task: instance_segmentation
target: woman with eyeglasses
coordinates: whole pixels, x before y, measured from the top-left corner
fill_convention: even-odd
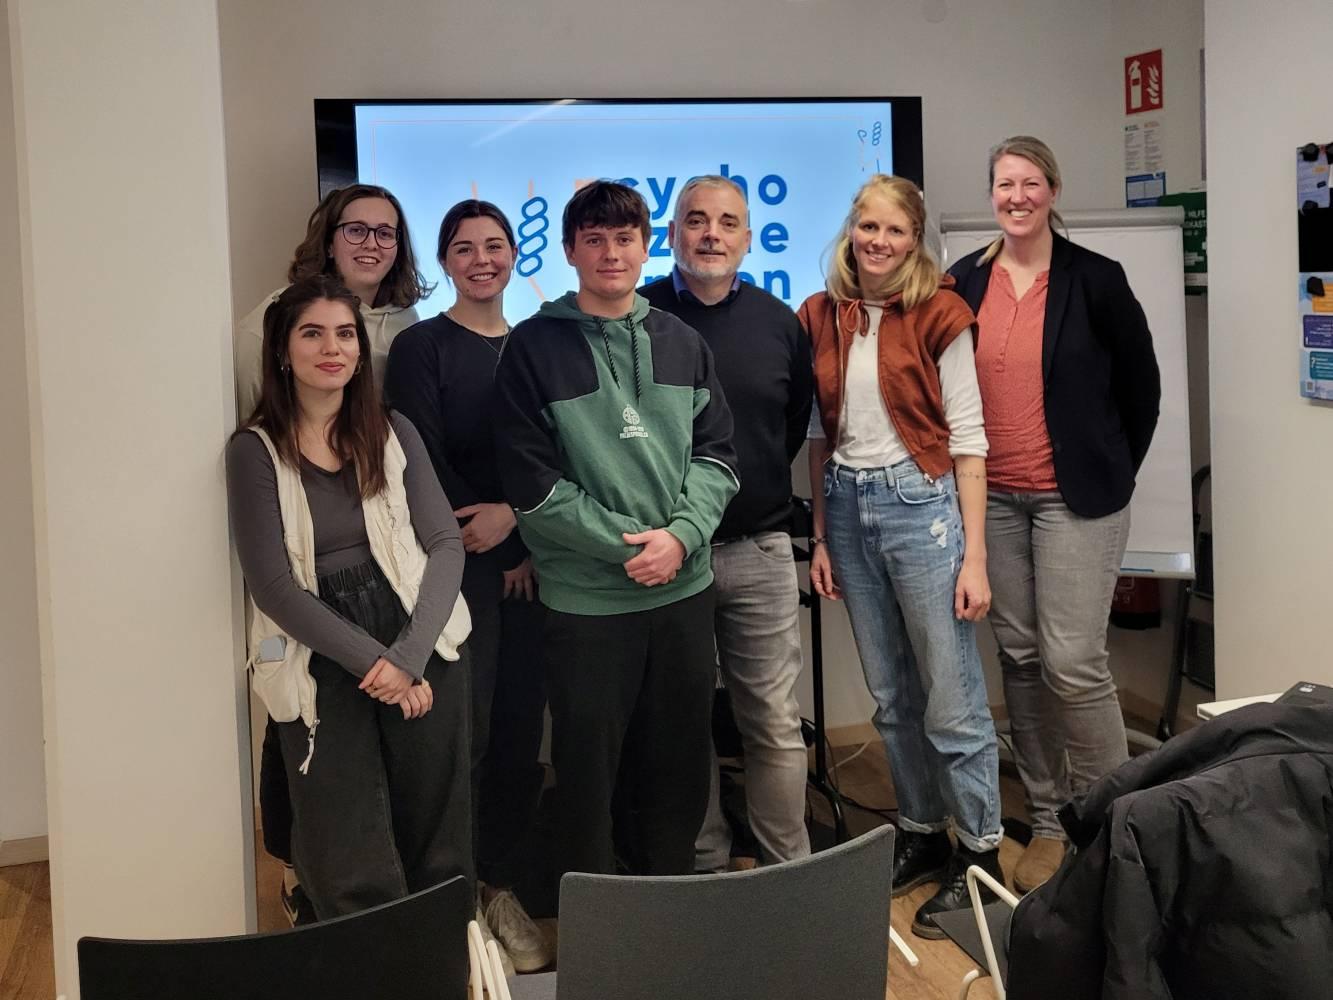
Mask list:
[[[301,884],[318,920],[354,913],[472,872],[469,771],[468,610],[460,594],[464,553],[456,521],[419,436],[407,420],[385,408],[374,388],[370,343],[357,298],[332,276],[318,275],[293,282],[264,312],[263,383],[257,406],[226,447],[228,506],[238,554],[252,601],[249,643],[252,686],[276,723],[294,820],[290,828]]]
[[[416,266],[406,220],[397,197],[382,187],[355,183],[327,194],[309,217],[305,238],[296,249],[288,271],[288,282],[319,274],[335,275],[361,301],[359,309],[367,327],[377,388],[381,386],[389,347],[398,334],[419,320],[414,306],[432,290]],[[239,415],[244,419],[252,413],[259,396],[262,373],[260,354],[263,334],[262,319],[265,310],[282,289],[266,297],[239,325],[236,340],[236,365]]]
[[[418,429],[461,524],[467,554],[462,589],[472,616],[471,654],[473,725],[472,759],[479,921],[494,932],[518,971],[535,971],[553,959],[549,946],[512,891],[522,848],[536,816],[544,775],[539,759],[545,701],[541,656],[542,606],[536,599],[532,563],[516,529],[515,513],[503,499],[491,417],[495,374],[507,347],[510,328],[503,315],[503,296],[513,272],[517,254],[513,230],[502,210],[487,201],[465,200],[447,210],[439,230],[437,258],[456,295],[450,308],[402,333],[390,351],[384,389],[391,404]]]
[[[374,185],[356,184],[329,192],[310,215],[305,237],[295,250],[288,272],[289,283],[321,274],[337,277],[359,300],[358,310],[367,329],[371,366],[377,392],[382,385],[388,350],[395,336],[419,320],[414,305],[430,291],[415,262],[406,220],[396,197],[386,189]],[[284,874],[280,893],[284,911],[293,923],[308,923],[314,917],[295,877],[290,841],[291,811],[275,726],[270,719],[265,735],[260,768],[260,803],[265,849],[284,864]],[[268,296],[240,322],[235,340],[238,413],[243,423],[254,415],[262,384],[263,316],[284,289],[279,289]]]

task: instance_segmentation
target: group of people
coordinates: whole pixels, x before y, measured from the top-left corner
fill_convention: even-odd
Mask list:
[[[631,187],[599,180],[577,190],[563,211],[562,241],[579,286],[510,330],[502,302],[517,256],[511,224],[492,203],[455,204],[441,222],[436,254],[456,298],[439,316],[419,323],[414,308],[426,292],[399,202],[385,189],[355,184],[323,199],[280,289],[243,322],[237,341],[242,422],[226,453],[235,540],[251,597],[250,669],[270,716],[260,774],[265,847],[289,865],[283,895],[296,919],[326,919],[422,889],[461,872],[477,880],[478,906],[520,970],[542,967],[550,952],[512,891],[542,790],[542,712],[549,704],[556,818],[552,849],[559,870],[675,874],[726,869],[732,844],[719,799],[710,721],[719,669],[743,740],[748,818],[765,864],[807,856],[806,757],[795,691],[801,663],[790,466],[808,440],[814,513],[810,581],[821,597],[845,601],[898,797],[894,895],[939,883],[913,919],[916,934],[940,937],[934,914],[967,905],[964,871],[974,862],[1001,878],[998,756],[974,631],[989,612],[998,642],[1017,761],[1035,832],[1013,875],[1022,890],[1053,873],[1065,850],[1055,809],[1126,758],[1123,724],[1106,660],[1107,613],[1128,530],[1128,500],[1155,426],[1160,385],[1148,326],[1120,267],[1057,234],[1060,172],[1045,143],[1019,135],[990,152],[990,193],[1001,237],[943,274],[924,246],[925,200],[913,182],[876,174],[858,192],[831,248],[826,287],[795,311],[737,275],[752,238],[744,190],[723,176],[694,177],[679,193],[670,227],[672,275],[639,289],[651,235],[648,205]]]

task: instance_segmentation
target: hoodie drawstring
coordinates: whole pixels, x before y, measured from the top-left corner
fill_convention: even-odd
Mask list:
[[[600,334],[603,341],[607,362],[610,369],[613,380],[618,387],[620,387],[620,383],[614,360],[612,356],[609,336],[601,317],[594,317]]]
[[[634,374],[635,402],[640,403],[642,390],[640,355],[638,344],[638,331],[632,312],[626,318],[630,334]],[[607,361],[613,380],[619,389],[621,384],[611,350],[610,338],[605,325],[601,317],[594,317],[603,342]]]
[[[638,345],[638,332],[632,311],[627,318],[630,333],[635,385],[635,403],[640,402],[641,398],[642,388],[640,362],[640,355]]]

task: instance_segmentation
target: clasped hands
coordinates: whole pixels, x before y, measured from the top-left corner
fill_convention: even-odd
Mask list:
[[[433,693],[429,682],[424,679],[417,685],[412,676],[383,657],[380,657],[357,686],[371,697],[385,704],[400,706],[405,719],[421,718],[433,708]]]
[[[622,537],[626,544],[643,546],[641,550],[624,564],[627,575],[635,582],[647,587],[669,583],[677,575],[686,554],[684,545],[664,527],[636,533],[623,533]]]

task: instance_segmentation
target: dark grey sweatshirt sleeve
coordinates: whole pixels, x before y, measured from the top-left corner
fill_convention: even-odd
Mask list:
[[[406,457],[404,488],[414,530],[428,558],[417,602],[409,621],[385,655],[388,660],[419,679],[453,609],[461,586],[465,554],[458,525],[421,437],[407,419],[395,412],[392,423]]]
[[[265,444],[254,433],[241,433],[233,438],[226,449],[228,502],[233,534],[246,583],[257,606],[293,639],[334,660],[355,676],[363,677],[385,651],[383,646],[361,628],[336,613],[314,595],[298,586],[291,574],[283,532],[275,469]]]

